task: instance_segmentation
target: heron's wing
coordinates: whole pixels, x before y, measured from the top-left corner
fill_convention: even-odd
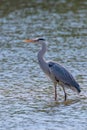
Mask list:
[[[49,62],[50,73],[51,71],[52,75],[56,76],[55,77],[55,79],[59,81],[64,83],[65,84],[69,86],[76,87],[74,88],[80,89],[79,85],[78,84],[70,73],[63,67],[59,64],[53,62]],[[79,89],[78,91],[80,91]]]

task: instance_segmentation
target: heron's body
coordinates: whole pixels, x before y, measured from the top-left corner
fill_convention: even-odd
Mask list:
[[[38,54],[38,58],[39,64],[41,68],[44,72],[45,74],[49,76],[52,81],[53,81],[55,89],[55,101],[57,98],[57,93],[56,88],[57,84],[60,84],[62,87],[64,91],[65,95],[65,99],[66,101],[66,96],[67,96],[65,91],[65,87],[67,87],[78,92],[78,94],[81,90],[80,91],[80,87],[79,85],[73,77],[69,72],[70,71],[67,71],[64,67],[57,63],[52,61],[46,62],[44,58],[44,55],[46,51],[46,44],[44,39],[40,38],[32,41],[35,42],[39,42],[42,46],[42,47]],[[27,42],[32,42],[31,40],[27,40]]]

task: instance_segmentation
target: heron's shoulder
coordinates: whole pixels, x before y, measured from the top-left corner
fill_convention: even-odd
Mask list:
[[[61,72],[61,71],[64,72],[62,71],[66,72],[68,70],[66,69],[65,68],[65,67],[58,63],[52,61],[48,62],[48,64],[49,68],[53,70],[54,69],[56,69],[57,72],[57,70]]]
[[[49,67],[54,67],[60,65],[58,63],[51,61],[49,61],[48,64]]]
[[[53,62],[49,61],[48,64],[49,67],[51,67],[55,64]]]

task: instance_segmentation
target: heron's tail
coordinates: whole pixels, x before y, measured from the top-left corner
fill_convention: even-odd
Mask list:
[[[76,86],[76,88],[79,94],[81,91],[79,84]]]
[[[71,86],[72,90],[79,92],[78,93],[82,92],[81,91],[80,86],[77,82],[72,88]]]

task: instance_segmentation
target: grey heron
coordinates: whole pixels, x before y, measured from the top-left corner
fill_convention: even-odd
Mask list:
[[[61,85],[63,89],[65,98],[64,97],[65,102],[67,98],[66,90],[65,92],[65,87],[67,87],[79,93],[81,92],[80,86],[69,71],[61,65],[55,62],[51,61],[47,61],[44,59],[44,55],[46,51],[46,40],[43,38],[38,38],[34,39],[30,39],[24,41],[26,42],[30,42],[29,43],[31,42],[34,43],[38,43],[42,45],[42,47],[38,54],[38,61],[41,68],[44,72],[45,74],[49,76],[52,81],[53,81],[55,90],[55,100],[57,100],[57,84]]]

